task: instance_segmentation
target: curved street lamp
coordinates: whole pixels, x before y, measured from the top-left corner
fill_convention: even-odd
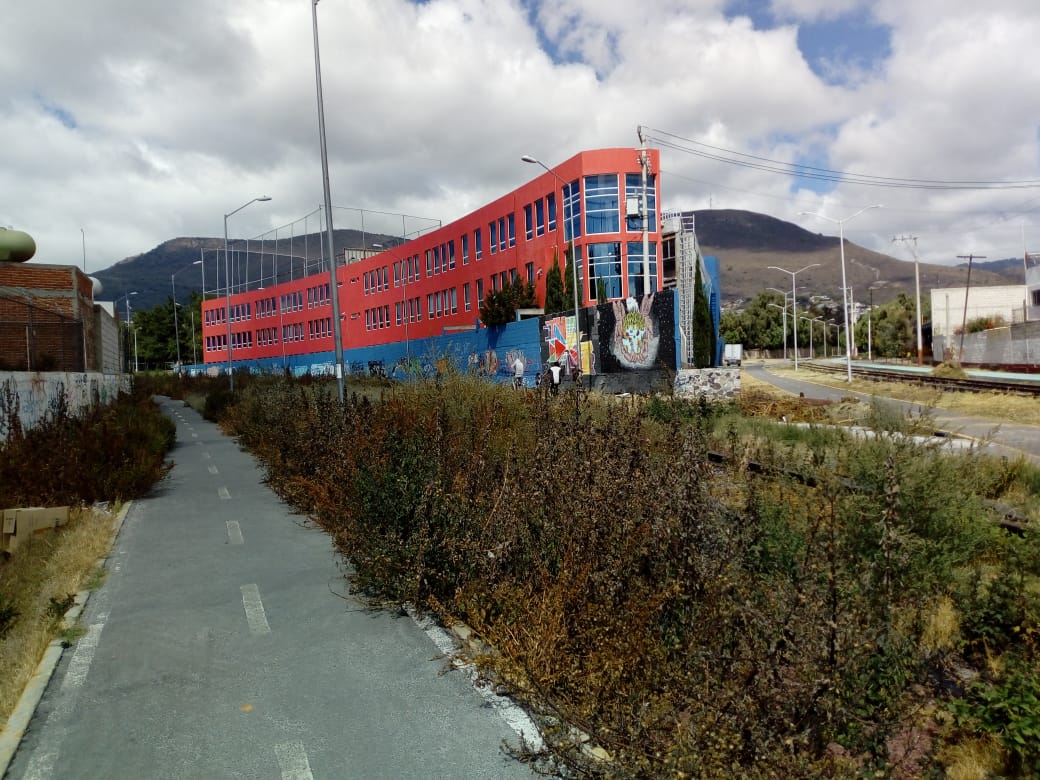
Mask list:
[[[793,272],[776,266],[768,266],[769,269],[783,272],[789,274],[792,280],[791,291],[792,304],[794,369],[798,371],[798,354],[797,331],[797,324],[798,318],[796,306],[796,285],[795,283],[797,274],[809,269],[821,265],[818,263],[813,263]]]
[[[849,317],[848,288],[846,282],[844,236],[843,229],[844,223],[852,219],[867,210],[881,208],[882,204],[873,204],[862,208],[849,216],[842,219],[835,219],[816,212],[799,212],[799,216],[814,216],[827,221],[838,224],[839,228],[840,251],[843,295],[843,302],[846,337],[846,358],[847,380],[850,384],[852,380],[851,357],[851,340],[849,336]]]
[[[231,314],[231,290],[228,245],[228,218],[253,203],[270,201],[271,197],[266,195],[254,198],[232,211],[224,214],[224,237],[225,271],[226,301],[227,335],[229,386],[230,390],[234,392],[233,348],[232,343]]]

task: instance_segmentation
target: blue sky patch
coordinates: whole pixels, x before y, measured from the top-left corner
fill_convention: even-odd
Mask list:
[[[35,97],[37,103],[44,113],[57,119],[62,125],[68,129],[76,129],[78,125],[74,117],[69,111],[54,103],[47,100],[42,96],[37,94]]]
[[[891,28],[875,21],[866,9],[859,9],[834,18],[810,22],[798,22],[797,44],[808,65],[819,78],[829,84],[843,85],[856,80],[859,74],[878,70],[891,53]],[[731,0],[726,9],[727,17],[745,16],[750,19],[755,30],[769,30],[789,23],[793,20],[775,17],[769,3],[759,0]]]

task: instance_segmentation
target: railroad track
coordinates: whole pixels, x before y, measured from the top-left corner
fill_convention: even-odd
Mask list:
[[[1040,396],[1040,382],[971,378],[947,378],[890,369],[857,366],[853,363],[852,370],[856,377],[931,386],[943,390],[962,392],[1000,392],[1032,397]],[[847,373],[845,365],[826,364],[813,361],[802,361],[803,365],[814,370],[830,373]]]

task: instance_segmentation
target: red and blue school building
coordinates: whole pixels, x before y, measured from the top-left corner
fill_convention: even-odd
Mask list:
[[[204,368],[320,374],[334,373],[334,327],[340,327],[345,372],[395,375],[434,370],[445,360],[492,377],[506,378],[517,355],[526,362],[530,381],[548,361],[579,358],[586,374],[656,367],[674,369],[678,363],[675,296],[662,291],[659,150],[618,148],[583,151],[460,219],[366,257],[336,268],[339,322],[333,322],[331,275],[322,273],[203,302]],[[556,257],[563,271],[566,251],[572,247],[577,262],[578,290],[577,313],[542,316],[488,329],[480,323],[479,308],[485,296],[519,280],[534,284],[538,301],[544,302],[546,277]]]

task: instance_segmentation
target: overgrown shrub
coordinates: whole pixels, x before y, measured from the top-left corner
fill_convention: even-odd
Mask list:
[[[59,505],[130,499],[142,495],[166,474],[165,454],[175,440],[175,426],[150,399],[137,392],[133,394],[121,394],[115,402],[106,406],[97,405],[77,417],[71,413],[62,396],[54,403],[42,423],[27,431],[8,423],[8,436],[0,445],[0,503],[4,506]],[[12,404],[11,396],[0,394],[0,416],[11,419]]]
[[[812,428],[797,441],[762,444],[713,427],[725,418],[702,405],[661,399],[638,405],[599,406],[575,394],[565,399],[511,392],[467,377],[451,377],[439,383],[416,383],[390,390],[376,403],[354,396],[341,406],[328,384],[303,387],[287,382],[259,383],[242,392],[223,420],[262,459],[270,484],[329,528],[353,564],[356,588],[468,622],[497,652],[480,660],[498,680],[537,710],[549,747],[534,759],[560,763],[585,776],[799,777],[888,771],[890,740],[913,718],[923,690],[945,695],[921,642],[927,606],[950,592],[969,606],[968,570],[999,566],[1004,534],[988,521],[979,493],[1003,490],[1001,477],[970,455],[951,457],[902,436],[900,421],[879,417],[877,437],[866,442]],[[978,595],[1003,610],[1006,599],[992,586]],[[965,605],[965,641],[982,631]],[[708,458],[715,449],[729,452],[728,466]],[[743,467],[753,458],[761,467],[757,474]]]

